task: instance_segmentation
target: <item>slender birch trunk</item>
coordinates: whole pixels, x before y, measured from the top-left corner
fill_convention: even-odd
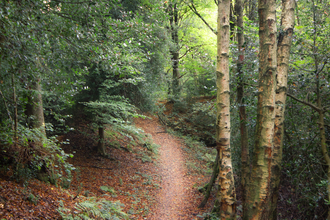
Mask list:
[[[276,4],[275,0],[264,1],[260,0],[258,5],[259,9],[259,38],[260,42],[259,65],[258,95],[257,118],[256,140],[254,150],[251,174],[248,184],[248,188],[245,209],[243,213],[243,219],[269,219],[270,214],[271,200],[272,199],[270,194],[272,189],[271,182],[272,174],[271,170],[272,166],[274,130],[275,112],[275,100],[276,78],[277,61],[276,52],[277,48],[276,35]]]
[[[237,65],[238,79],[239,79],[238,83],[237,92],[237,100],[239,104],[240,129],[241,138],[240,143],[241,141],[241,165],[242,163],[241,172],[241,185],[243,198],[242,200],[243,206],[245,206],[246,188],[246,184],[248,180],[248,176],[250,171],[248,141],[247,117],[245,104],[243,99],[244,95],[243,65],[244,65],[244,41],[243,10],[243,0],[237,0],[235,5],[235,9],[237,17],[237,30],[238,52],[239,50]]]
[[[217,132],[216,136],[217,144],[217,148],[219,155],[219,186],[213,211],[222,219],[236,219],[236,198],[231,157],[230,140],[230,103],[229,72],[229,56],[230,18],[230,0],[223,0],[218,2],[218,15],[217,54],[217,122]]]
[[[290,52],[292,41],[294,25],[295,18],[294,16],[295,0],[283,0],[282,3],[281,28],[281,32],[279,35],[277,51],[277,80],[275,102],[276,102],[275,115],[274,140],[274,148],[272,164],[273,181],[272,204],[271,210],[272,214],[270,219],[277,220],[277,202],[279,193],[279,189],[281,172],[283,138],[284,134],[284,116],[286,101],[287,83],[289,62]]]

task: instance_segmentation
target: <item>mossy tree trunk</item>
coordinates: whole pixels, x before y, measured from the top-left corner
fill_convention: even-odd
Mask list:
[[[279,193],[279,189],[281,172],[283,138],[284,134],[284,116],[287,94],[286,96],[287,88],[287,83],[289,62],[290,52],[292,41],[295,17],[294,16],[295,0],[283,0],[282,3],[281,28],[282,31],[279,35],[277,50],[277,79],[275,102],[276,102],[275,115],[274,140],[274,147],[272,165],[273,181],[272,185],[273,189],[272,196],[272,205],[271,210],[272,214],[270,219],[277,219],[277,202]]]
[[[230,27],[230,0],[218,1],[218,22],[217,45],[217,100],[217,132],[216,134],[217,148],[219,155],[219,186],[213,211],[221,219],[236,219],[236,198],[231,157],[230,138],[230,102],[229,71],[229,49]]]
[[[259,38],[260,42],[259,65],[258,96],[257,117],[256,140],[254,150],[251,173],[247,186],[247,196],[245,202],[246,204],[243,213],[243,219],[269,219],[272,196],[271,194],[272,190],[271,184],[272,172],[271,172],[273,152],[274,127],[275,115],[275,96],[276,80],[277,58],[276,54],[277,46],[276,33],[277,35],[276,24],[276,0],[271,0],[267,1],[259,0],[258,4],[259,10]]]

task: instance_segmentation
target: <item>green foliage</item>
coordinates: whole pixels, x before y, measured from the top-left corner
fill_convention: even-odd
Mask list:
[[[219,220],[220,219],[216,213],[205,213],[202,215],[198,215],[198,217],[209,220]]]
[[[188,105],[186,101],[187,100],[181,99],[180,99],[173,97],[172,99],[171,97],[171,102],[173,102],[173,113],[184,113],[188,111]]]
[[[205,97],[205,101],[196,103],[197,99],[191,99],[185,100],[181,102],[178,101],[173,104],[173,112],[171,115],[163,117],[163,120],[171,127],[175,130],[187,135],[193,135],[199,140],[203,141],[210,146],[215,144],[215,140],[214,136],[215,132],[216,110],[214,102],[209,97]],[[182,111],[179,112],[180,108]]]
[[[15,117],[14,110],[18,104],[17,115],[19,127],[27,125],[26,108],[27,104],[31,104],[28,97],[31,92],[30,84],[36,81],[40,81],[42,85],[42,92],[47,128],[47,135],[53,135],[62,134],[68,130],[65,121],[73,115],[81,116],[78,102],[84,103],[93,114],[96,124],[109,123],[119,126],[131,116],[137,116],[135,108],[131,103],[150,109],[152,97],[142,90],[147,84],[151,95],[156,86],[151,86],[151,79],[155,79],[156,74],[163,72],[164,58],[162,51],[167,49],[156,46],[164,43],[163,13],[160,9],[159,1],[127,1],[120,4],[116,2],[98,2],[94,4],[87,2],[80,2],[76,4],[38,1],[20,2],[13,1],[1,2],[1,11],[0,16],[2,21],[0,39],[1,55],[0,88],[1,94],[0,98],[6,105],[0,105],[1,131],[1,142],[9,145],[13,144],[14,128],[11,130]],[[12,99],[13,95],[17,97],[17,104]],[[8,161],[8,156],[1,159]],[[147,83],[144,78],[150,79]]]
[[[128,117],[137,116],[139,115],[135,113],[135,109],[133,105],[129,104],[127,100],[122,97],[118,96],[114,96],[116,97],[109,97],[101,99],[102,100],[107,100],[103,102],[101,101],[91,101],[83,104],[88,107],[88,111],[89,111],[93,114],[95,123],[100,125],[103,124],[123,124],[130,118]]]
[[[111,193],[112,195],[116,195],[116,193],[114,189],[114,188],[106,186],[102,186],[99,188],[103,191]]]
[[[216,86],[215,81],[216,83],[215,66],[215,58],[209,55],[210,51],[204,50],[202,48],[198,48],[196,52],[185,58],[184,67],[185,72],[182,74],[187,74],[185,86],[184,92],[185,91],[188,97],[209,96],[216,95]]]
[[[39,199],[40,198],[35,196],[31,193],[30,193],[27,198],[27,200],[34,204],[35,205],[37,205]]]
[[[148,148],[146,149],[154,154],[158,154],[158,150],[160,147],[160,146],[154,143],[150,143],[150,140],[147,140],[143,145],[143,147]]]
[[[206,147],[204,142],[197,140],[195,140],[199,138],[195,136],[188,136],[179,132],[180,131],[174,131],[171,129],[167,129],[167,132],[171,134],[179,137],[184,139],[185,145],[185,146],[181,148],[186,151],[188,153],[189,157],[185,164],[188,168],[188,172],[195,174],[197,173],[200,174],[209,174],[212,172],[212,168],[214,161],[215,156],[216,158],[216,149]],[[196,162],[196,159],[200,160],[198,161],[203,161],[206,166],[201,166],[201,162]]]
[[[71,172],[75,169],[72,165],[67,162],[67,159],[73,155],[65,153],[53,140],[44,138],[43,134],[41,133],[39,129],[29,129],[19,125],[18,135],[19,133],[19,140],[15,143],[17,145],[11,144],[11,134],[5,133],[8,138],[2,140],[5,140],[6,145],[0,145],[0,151],[3,156],[1,161],[2,165],[8,165],[8,169],[13,171],[13,177],[18,181],[24,181],[36,177],[40,174],[42,180],[51,182],[52,184],[56,184],[60,182],[70,182],[72,176]]]
[[[70,210],[64,207],[62,201],[60,201],[60,206],[58,211],[63,219],[68,220],[76,220],[85,219],[83,220],[92,219],[110,219],[114,220],[125,219],[129,219],[128,215],[122,211],[122,206],[125,206],[119,202],[115,202],[109,201],[103,198],[89,197],[88,199],[82,202],[76,204],[75,208],[76,210],[74,216]]]

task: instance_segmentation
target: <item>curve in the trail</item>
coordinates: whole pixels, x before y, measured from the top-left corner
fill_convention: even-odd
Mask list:
[[[151,119],[139,120],[136,122],[136,126],[141,128],[147,133],[152,135],[154,143],[160,145],[159,154],[159,164],[160,174],[162,177],[161,190],[158,199],[156,211],[153,215],[152,219],[162,220],[191,219],[195,219],[186,211],[191,210],[192,204],[189,202],[194,200],[192,190],[189,183],[189,179],[186,178],[187,170],[185,164],[185,159],[180,145],[182,145],[178,139],[169,134],[164,132],[164,128],[161,127],[155,118]]]

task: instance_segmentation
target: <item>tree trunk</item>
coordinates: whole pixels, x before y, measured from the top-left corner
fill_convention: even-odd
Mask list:
[[[281,27],[282,31],[279,36],[278,42],[277,53],[277,80],[275,102],[276,102],[275,115],[274,140],[274,147],[272,165],[273,179],[272,188],[273,186],[272,199],[272,205],[271,210],[272,214],[270,219],[277,220],[277,202],[279,193],[279,189],[281,172],[283,138],[284,134],[284,115],[286,102],[287,82],[289,62],[290,51],[292,40],[294,24],[294,14],[295,0],[283,0],[282,4]]]
[[[258,97],[256,138],[252,166],[250,178],[249,178],[245,209],[243,213],[243,219],[269,219],[271,212],[270,210],[272,197],[271,193],[272,189],[271,184],[272,172],[271,172],[273,152],[274,123],[275,119],[275,100],[276,76],[277,62],[276,51],[277,47],[276,36],[276,4],[275,0],[264,1],[259,0],[259,37],[260,43],[259,64]]]
[[[30,85],[30,89],[31,89],[30,93],[28,96],[28,104],[26,107],[26,113],[30,120],[29,121],[29,126],[33,128],[37,128],[40,129],[41,134],[45,137],[46,136],[45,127],[42,98],[41,90],[40,79],[38,79]]]
[[[242,199],[243,206],[245,205],[246,189],[246,185],[250,171],[249,154],[248,135],[247,122],[247,118],[246,109],[243,97],[244,97],[244,78],[243,80],[244,75],[243,71],[244,59],[244,54],[245,56],[243,45],[244,45],[243,14],[243,0],[237,0],[236,2],[235,9],[237,17],[237,29],[238,51],[239,51],[237,65],[238,78],[239,80],[237,90],[237,100],[239,104],[240,129],[241,137],[241,166],[241,177]]]
[[[174,97],[178,97],[180,93],[180,87],[179,80],[180,76],[179,71],[179,48],[178,27],[178,12],[177,5],[176,3],[172,4],[168,7],[170,7],[170,21],[171,35],[174,46],[170,51],[171,55],[172,65],[173,72],[172,73],[172,90]]]
[[[101,126],[99,126],[99,135],[98,148],[98,152],[103,156],[107,155],[106,154],[105,140],[104,137],[104,128],[101,124]]]
[[[13,73],[12,76],[12,81],[13,95],[14,111],[14,137],[15,145],[17,145],[18,139],[17,133],[18,123],[17,107],[18,108],[17,102],[16,93],[15,78]]]
[[[213,211],[216,213],[219,218],[224,219],[236,219],[236,198],[231,157],[230,138],[230,103],[229,72],[229,57],[230,13],[230,0],[224,0],[218,2],[218,19],[217,48],[217,116],[217,135],[216,133],[217,148],[219,155],[219,186]]]

